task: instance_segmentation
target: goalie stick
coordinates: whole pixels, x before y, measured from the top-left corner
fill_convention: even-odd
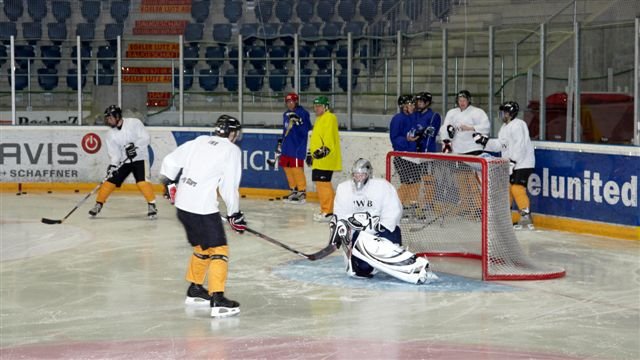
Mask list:
[[[45,224],[61,224],[72,214],[90,197],[94,194],[111,175],[113,173],[119,170],[121,166],[125,163],[126,159],[118,164],[115,170],[114,170],[105,177],[96,187],[81,200],[77,203],[75,207],[61,219],[57,219],[41,218],[41,222]]]

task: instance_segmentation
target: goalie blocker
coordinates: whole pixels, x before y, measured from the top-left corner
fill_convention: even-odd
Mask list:
[[[421,284],[428,283],[439,278],[429,269],[429,261],[423,257],[419,257],[396,244],[382,237],[376,236],[359,230],[357,225],[344,220],[340,220],[334,215],[331,220],[330,225],[331,243],[338,248],[342,246],[345,263],[345,270],[349,276],[356,277],[357,275],[352,262],[352,257],[365,261],[375,269],[373,273],[380,271],[400,280],[414,284]]]

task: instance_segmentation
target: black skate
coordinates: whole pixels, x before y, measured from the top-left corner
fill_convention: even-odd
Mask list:
[[[225,298],[223,292],[215,292],[212,296],[210,301],[211,309],[211,317],[219,318],[220,317],[227,317],[235,315],[240,312],[239,303],[235,301]]]
[[[208,293],[207,289],[203,287],[203,285],[192,283],[191,284],[188,289],[185,301],[185,304],[190,305],[210,305],[211,297]]]
[[[293,204],[305,204],[306,202],[306,192],[304,191],[298,191],[289,197],[287,202]]]
[[[101,210],[104,204],[97,202],[96,203],[92,209],[88,212],[91,217],[95,217]]]
[[[157,208],[155,203],[148,203],[148,215],[149,219],[156,219],[157,217]]]

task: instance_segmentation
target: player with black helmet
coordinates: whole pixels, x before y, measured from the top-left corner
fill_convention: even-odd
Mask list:
[[[456,107],[448,111],[446,115],[440,131],[440,136],[443,142],[443,152],[470,155],[480,155],[483,151],[482,147],[474,141],[473,134],[477,132],[486,136],[490,133],[491,125],[485,111],[472,105],[472,98],[471,93],[467,90],[461,90],[456,97]]]
[[[415,137],[417,137],[417,152],[436,152],[436,137],[439,132],[441,124],[441,118],[439,113],[435,112],[431,109],[432,99],[432,94],[429,92],[419,92],[414,96],[416,117],[414,127],[412,130]]]
[[[417,152],[417,140],[420,138],[415,136],[415,105],[413,96],[404,94],[398,97],[399,112],[392,117],[389,127],[391,144],[394,151]],[[419,188],[420,174],[419,165],[411,162],[400,157],[394,157],[394,165],[400,176],[400,180],[401,184],[398,190],[398,194],[402,203],[406,207],[412,206],[416,201],[414,195]]]
[[[193,253],[190,258],[186,278],[190,285],[187,291],[186,304],[210,304],[212,317],[223,317],[239,314],[239,303],[226,298],[224,294],[228,270],[228,245],[220,214],[218,198],[218,193],[226,205],[228,221],[233,230],[242,233],[247,229],[243,214],[239,208],[239,189],[242,171],[241,150],[235,143],[241,139],[241,124],[236,118],[226,115],[221,115],[216,122],[213,136],[203,135],[181,145],[163,159],[160,174],[171,180],[177,180],[179,184],[175,200],[178,218],[185,228],[188,241],[193,247]],[[208,289],[203,286],[206,277],[208,281]],[[180,178],[176,178],[181,171]]]
[[[157,213],[153,188],[148,179],[149,167],[148,147],[150,142],[150,137],[142,121],[136,118],[123,118],[121,108],[115,105],[111,105],[105,109],[104,116],[105,123],[110,127],[106,136],[106,144],[110,162],[107,170],[108,178],[101,186],[96,197],[96,203],[89,213],[93,217],[100,213],[110,194],[123,183],[132,172],[135,179],[137,187],[147,201],[147,216],[152,219],[156,219]]]
[[[527,123],[518,118],[519,106],[516,101],[506,101],[499,108],[503,122],[496,139],[490,139],[485,135],[478,133],[474,134],[475,142],[484,147],[487,151],[500,152],[502,157],[510,160],[510,205],[514,199],[519,211],[512,216],[512,220],[516,229],[528,228],[534,229],[530,213],[530,202],[526,191],[529,176],[533,173],[535,166],[535,158],[534,149],[530,139]]]

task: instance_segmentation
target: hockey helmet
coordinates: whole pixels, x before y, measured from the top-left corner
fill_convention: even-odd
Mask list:
[[[240,139],[242,126],[237,118],[224,114],[216,120],[214,132],[216,136],[227,138],[234,142]]]
[[[299,96],[295,93],[288,93],[285,98],[285,102],[293,101],[294,102],[297,104],[299,101]]]
[[[122,112],[121,108],[116,105],[111,105],[107,107],[104,112],[104,117],[112,116],[117,119],[121,118],[122,116]]]
[[[315,98],[313,102],[314,106],[318,105],[322,105],[326,108],[325,109],[329,108],[329,101],[327,97],[325,96],[320,96],[316,98]]]
[[[519,112],[519,106],[517,102],[513,101],[507,101],[500,105],[499,110],[505,113],[509,114],[511,119],[515,119],[517,116]]]
[[[456,101],[461,97],[465,98],[471,103],[472,98],[471,93],[467,90],[463,90],[459,91],[456,97]]]
[[[362,190],[372,176],[372,167],[371,163],[367,160],[363,158],[359,158],[359,159],[355,161],[352,167],[351,172],[353,182],[357,191]]]
[[[414,103],[414,100],[412,96],[410,95],[406,95],[406,94],[398,97],[398,106],[402,106],[406,104],[409,104]]]
[[[420,92],[415,95],[414,100],[415,102],[420,101],[420,100],[425,102],[431,104],[432,100],[432,94],[429,92]]]

